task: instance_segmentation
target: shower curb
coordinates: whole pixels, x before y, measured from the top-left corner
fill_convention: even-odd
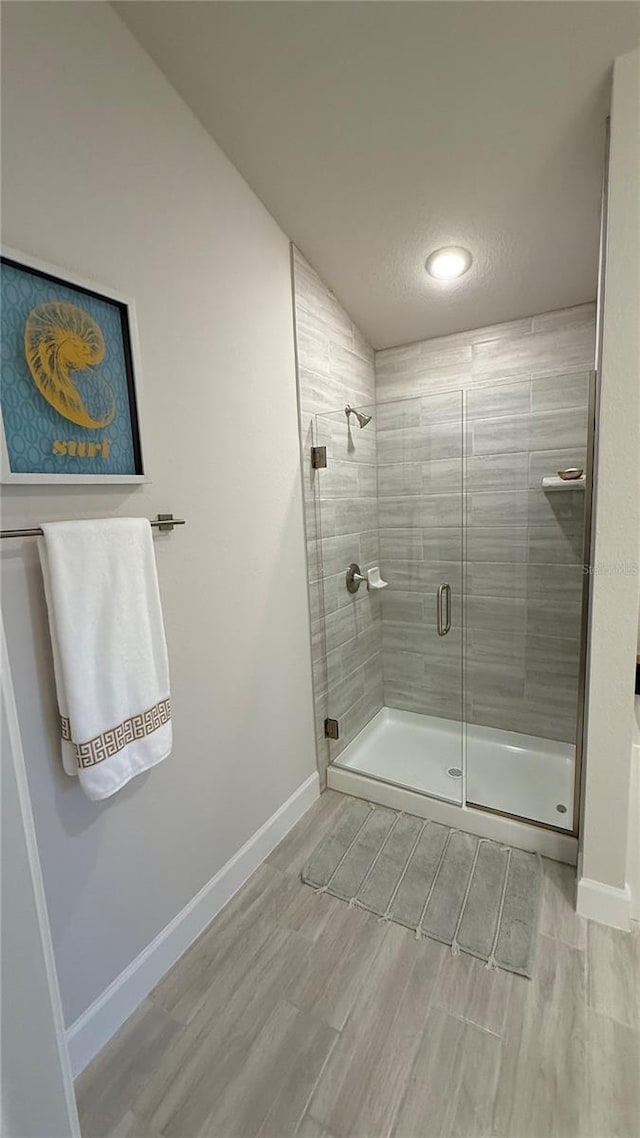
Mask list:
[[[578,856],[577,839],[572,836],[465,806],[461,806],[402,788],[372,777],[330,765],[327,772],[327,785],[331,789],[378,804],[465,831],[479,837],[491,839],[571,865],[576,865]]]

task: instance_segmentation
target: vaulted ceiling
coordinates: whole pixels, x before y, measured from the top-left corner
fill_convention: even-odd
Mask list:
[[[332,288],[375,347],[390,346],[585,302],[595,296],[600,195],[611,64],[615,56],[634,49],[639,39],[640,5],[628,2],[359,2],[168,2],[128,0],[114,7],[287,233]],[[438,284],[425,275],[424,260],[430,251],[445,244],[465,245],[475,257],[471,271],[456,283]]]

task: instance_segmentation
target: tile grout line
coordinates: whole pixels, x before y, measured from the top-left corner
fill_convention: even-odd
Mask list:
[[[404,1091],[399,1097],[395,1111],[390,1119],[384,1138],[389,1138],[393,1131],[395,1120],[406,1095],[409,1086],[411,1073],[416,1062],[421,1042],[423,1038],[429,1011],[433,1005],[433,990],[436,986],[442,963],[437,968],[434,984],[427,1006],[423,1025],[417,1036],[413,1054],[410,1063]],[[400,1007],[409,986],[414,971],[417,967],[418,961],[417,956],[408,970],[402,991],[398,997],[395,1010],[392,1017],[392,1026],[400,1013]],[[385,941],[383,937],[372,961],[372,967],[382,949]],[[343,1029],[347,1027],[355,1005],[355,1000]],[[420,833],[428,823],[426,819]],[[375,1138],[383,1138],[376,1134]],[[410,934],[410,929],[404,930]],[[314,1121],[318,1122],[314,1115]],[[373,1136],[367,1136],[367,1138],[373,1138]]]
[[[329,1048],[316,1078],[310,1090],[304,1105],[296,1122],[293,1131],[293,1136],[297,1135],[301,1125],[309,1108],[309,1105],[318,1086],[336,1046],[342,1035],[342,1030],[332,1029],[334,1032],[334,1038]],[[267,1122],[272,1109],[275,1105],[276,1099],[274,1099],[270,1109],[266,1116],[264,1121]],[[301,1014],[300,1009],[295,1009]],[[284,1002],[288,1002],[285,997]],[[313,1114],[308,1116],[313,1118]],[[312,1119],[317,1122],[316,1118]],[[290,1005],[295,1008],[295,1005]],[[325,1022],[320,1020],[321,1023]]]
[[[431,1005],[434,1010],[440,1011],[445,1015],[494,1038],[504,1043],[505,1037],[503,1034],[496,1032],[457,1012],[453,1012],[436,1001]]]

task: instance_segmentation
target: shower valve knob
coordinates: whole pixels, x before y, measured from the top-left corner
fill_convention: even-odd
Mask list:
[[[351,593],[356,593],[363,582],[367,583],[367,577],[361,573],[360,567],[357,563],[353,563],[346,569],[346,584],[347,590]]]

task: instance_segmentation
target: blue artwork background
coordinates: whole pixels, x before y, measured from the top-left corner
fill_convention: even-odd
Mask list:
[[[1,401],[5,434],[11,473],[76,474],[137,474],[130,413],[126,364],[119,305],[36,275],[28,270],[2,262],[0,269],[2,307],[0,323],[1,335],[0,359],[2,376]],[[49,404],[36,387],[25,357],[24,344],[24,328],[29,312],[37,305],[49,301],[65,301],[76,305],[86,311],[100,325],[105,341],[104,361],[91,370],[91,374],[104,380],[112,390],[117,405],[114,421],[105,428],[91,429],[79,426],[64,418]],[[110,443],[109,457],[83,457],[52,454],[54,440],[100,443],[108,439]],[[78,386],[83,391],[80,372]]]

